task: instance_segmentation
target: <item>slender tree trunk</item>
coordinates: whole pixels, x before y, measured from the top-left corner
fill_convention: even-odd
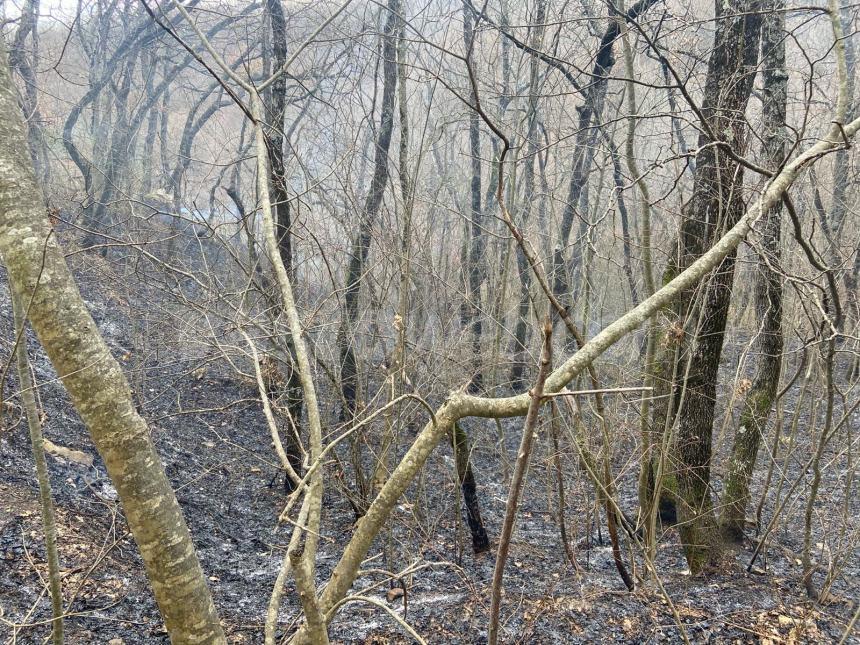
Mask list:
[[[562,216],[559,243],[554,250],[552,263],[554,276],[553,284],[556,297],[564,301],[576,285],[566,278],[565,256],[577,210],[590,173],[597,134],[597,128],[591,128],[592,122],[599,122],[602,115],[609,75],[615,65],[614,45],[620,34],[619,20],[612,16],[601,38],[587,87],[582,90],[584,98],[583,104],[578,108],[579,117],[571,175],[568,186],[568,192]],[[648,9],[656,0],[639,0],[626,13],[628,18],[635,19]],[[582,219],[580,229],[587,223]],[[574,257],[581,256],[581,248]],[[583,235],[579,234],[579,240],[583,240]]]
[[[482,172],[480,130],[479,125],[480,117],[474,109],[469,112],[469,148],[471,160],[470,199],[470,214],[467,226],[468,236],[468,248],[467,263],[462,269],[467,272],[467,297],[461,308],[461,323],[470,330],[475,369],[468,387],[471,393],[480,392],[483,383],[481,342],[482,332],[481,286],[484,280],[484,258],[486,242],[482,206]],[[472,21],[472,14],[464,1],[463,8],[463,37],[467,57],[471,56],[475,37]],[[472,92],[471,103],[475,105],[477,97]]]
[[[290,277],[294,282],[291,225],[291,209],[285,171],[284,148],[284,128],[287,82],[287,74],[281,74],[271,87],[269,117],[270,129],[268,136],[272,196],[275,215],[279,254]],[[287,57],[286,22],[281,0],[267,0],[266,5],[271,24],[274,69],[280,69],[285,65]],[[302,388],[295,362],[295,351],[289,338],[287,346],[290,350],[291,368],[287,382],[287,408],[298,429],[301,423],[303,404]],[[286,449],[289,460],[296,472],[301,472],[301,448],[294,433],[289,433]]]
[[[389,0],[382,39],[383,89],[379,129],[375,147],[373,175],[359,223],[359,229],[352,245],[352,250],[347,270],[344,291],[344,314],[337,341],[341,361],[341,395],[342,399],[341,420],[346,421],[353,419],[357,411],[358,395],[358,369],[355,350],[361,283],[369,253],[373,227],[380,209],[389,176],[389,154],[394,122],[394,108],[397,79],[397,18],[399,10],[399,0]],[[359,500],[355,510],[358,515],[362,514],[369,493],[364,475],[358,471],[361,467],[359,438],[353,438],[352,442],[356,472]]]
[[[735,542],[742,539],[746,512],[750,497],[750,482],[761,442],[775,397],[780,377],[783,347],[782,320],[782,280],[776,269],[780,260],[780,225],[782,206],[781,202],[768,211],[762,222],[762,254],[756,270],[756,314],[760,324],[756,373],[743,405],[725,483],[721,524],[724,535]],[[785,67],[785,0],[772,0],[772,7],[762,26],[763,110],[765,155],[770,169],[778,168],[784,160],[787,141],[786,110],[788,76]]]
[[[394,122],[394,107],[397,76],[396,51],[396,28],[399,3],[395,0],[389,0],[383,36],[383,94],[381,104],[380,125],[374,153],[374,171],[359,224],[359,230],[353,244],[347,272],[344,294],[345,318],[341,327],[338,341],[341,358],[341,391],[344,403],[342,418],[348,419],[356,413],[358,378],[353,336],[358,317],[358,301],[364,268],[368,257],[373,226],[380,208],[389,176],[388,158]]]
[[[46,146],[41,125],[42,118],[38,102],[38,81],[36,75],[36,70],[39,60],[39,0],[28,0],[22,7],[21,15],[10,53],[9,61],[11,69],[19,74],[23,82],[21,99],[22,107],[28,127],[28,144],[37,175],[43,184],[47,181],[49,170]]]
[[[535,166],[538,154],[538,103],[540,76],[539,60],[532,54],[530,61],[530,72],[528,110],[526,165],[524,173],[524,190],[520,221],[520,226],[524,229],[528,225],[535,193]],[[531,270],[522,251],[518,245],[516,254],[520,288],[517,318],[514,333],[514,347],[511,374],[511,380],[514,391],[522,391],[526,385],[525,375],[527,347],[528,319],[531,306],[530,296],[532,281]],[[539,0],[536,7],[535,26],[532,32],[531,47],[538,51],[543,45],[544,24],[546,20],[546,0]]]
[[[0,43],[0,126],[0,254],[8,270],[11,290],[22,302],[31,302],[28,314],[33,327],[89,431],[119,495],[130,528],[137,543],[170,637],[176,643],[226,643],[225,639],[182,512],[153,445],[146,422],[138,414],[122,370],[98,332],[66,264],[64,255],[53,236],[27,151],[25,127],[20,117],[6,59],[5,47]]]
[[[25,308],[27,304],[18,297],[13,297],[15,331],[18,341],[16,352],[17,368],[21,393],[21,399],[27,420],[40,494],[40,503],[47,558],[49,585],[52,604],[52,640],[55,645],[62,645],[64,629],[61,576],[57,543],[57,533],[54,508],[49,475],[45,455],[43,434],[27,352],[27,339],[25,331],[26,315]]]

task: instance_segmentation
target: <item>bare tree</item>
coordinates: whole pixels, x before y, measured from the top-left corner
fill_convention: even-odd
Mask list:
[[[726,480],[721,523],[724,533],[738,541],[742,536],[750,496],[749,487],[759,448],[774,401],[779,383],[783,350],[782,316],[783,306],[782,280],[779,270],[781,254],[781,225],[782,205],[781,201],[765,215],[761,223],[761,256],[756,274],[756,311],[760,321],[757,370],[752,385],[747,393],[735,438],[732,458]],[[763,22],[761,39],[763,87],[763,110],[765,153],[769,168],[776,169],[784,162],[788,138],[785,124],[788,76],[785,70],[785,14],[782,2],[774,2],[772,9]]]
[[[713,511],[710,488],[711,451],[717,377],[734,276],[735,252],[728,254],[708,280],[689,289],[674,310],[680,330],[676,339],[681,344],[677,353],[671,336],[666,344],[664,363],[675,366],[662,369],[662,377],[672,384],[674,407],[657,406],[656,427],[678,423],[671,454],[677,465],[667,473],[666,489],[676,496],[682,538],[691,570],[698,572],[709,563],[716,521]],[[667,268],[664,282],[695,262],[720,234],[737,223],[743,212],[743,168],[727,151],[723,137],[730,140],[732,149],[744,152],[745,122],[743,115],[752,90],[760,38],[761,14],[754,11],[752,4],[743,1],[731,4],[716,3],[716,30],[701,111],[705,130],[700,137],[693,192],[681,225],[677,256]],[[667,422],[658,413],[671,415]]]
[[[16,299],[29,303],[27,316],[92,436],[118,492],[170,636],[176,642],[226,642],[182,512],[150,438],[148,425],[138,414],[123,372],[99,333],[79,293],[49,223],[42,196],[29,157],[26,130],[19,111],[3,44],[0,48],[0,110],[5,116],[0,123],[0,157],[4,171],[0,179],[0,249]]]

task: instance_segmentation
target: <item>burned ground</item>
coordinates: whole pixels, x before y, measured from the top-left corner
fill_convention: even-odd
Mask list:
[[[705,577],[690,577],[675,530],[667,527],[660,541],[657,566],[670,601],[650,582],[628,593],[615,569],[591,486],[577,466],[570,440],[562,433],[567,529],[580,570],[568,563],[559,540],[554,468],[548,434],[540,434],[506,572],[502,619],[505,642],[681,642],[675,611],[692,642],[818,643],[838,641],[855,608],[860,580],[857,537],[860,500],[843,496],[853,472],[849,454],[829,454],[815,520],[816,559],[824,569],[831,558],[847,556],[825,604],[808,601],[801,580],[802,516],[807,486],[801,484],[751,573],[746,572],[754,543],[726,553],[722,569]],[[97,272],[78,271],[82,291],[107,342],[125,365],[191,531],[231,643],[261,643],[266,606],[291,530],[276,520],[286,500],[254,383],[231,372],[222,361],[207,361],[196,352],[134,356],[135,310],[154,295],[142,290],[119,299]],[[93,467],[48,456],[57,512],[68,643],[164,643],[168,640],[114,491],[88,437],[36,341],[28,335],[27,342],[38,384],[46,438],[95,457]],[[406,580],[406,620],[431,643],[480,643],[485,637],[494,554],[472,555],[455,483],[450,448],[443,444],[426,466],[423,480],[405,496],[390,523],[396,562],[382,561],[383,530],[363,569],[413,570]],[[47,637],[50,605],[43,583],[46,571],[37,489],[26,428],[14,398],[9,399],[0,436],[0,631],[5,642],[36,643]],[[465,424],[475,444],[473,457],[484,519],[492,539],[497,535],[504,511],[507,466],[500,456],[498,430],[494,422],[472,419]],[[381,643],[410,641],[390,618],[375,606],[352,603],[342,610],[329,629],[334,643]],[[637,427],[633,401],[614,404],[614,462],[622,508],[635,514]],[[327,579],[353,529],[354,513],[329,477],[318,566],[318,584]],[[808,412],[799,420],[797,459],[790,459],[784,489],[797,478],[808,453]],[[385,603],[390,581],[372,570],[355,584],[368,595]],[[300,611],[293,585],[288,583],[280,633],[289,634]],[[13,339],[5,278],[0,293],[4,358]],[[514,458],[522,420],[508,420],[503,425],[508,464]],[[723,360],[723,383],[735,383],[737,357],[744,344],[737,342]],[[774,485],[762,516],[766,524],[774,510]],[[758,502],[765,466],[757,471],[753,500]],[[792,410],[797,387],[787,394],[786,410]],[[403,600],[397,599],[390,607],[403,615]],[[719,493],[720,455],[714,479]]]

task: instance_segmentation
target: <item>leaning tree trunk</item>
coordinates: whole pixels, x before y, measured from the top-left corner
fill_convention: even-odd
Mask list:
[[[750,496],[749,487],[759,448],[776,394],[780,375],[783,346],[782,320],[782,280],[776,269],[780,259],[780,224],[783,202],[779,202],[765,214],[762,224],[762,257],[758,263],[756,277],[756,311],[761,325],[758,338],[758,362],[753,383],[744,403],[725,483],[721,526],[724,536],[738,542],[743,538],[744,520]],[[785,123],[788,76],[785,67],[785,50],[784,31],[785,23],[785,0],[773,0],[771,13],[767,15],[762,26],[763,110],[765,155],[771,169],[778,168],[784,160],[787,140],[787,131]]]
[[[14,296],[29,304],[30,322],[89,431],[118,492],[129,525],[137,543],[169,634],[174,643],[226,643],[186,522],[151,440],[147,424],[138,414],[127,382],[89,313],[52,232],[28,152],[26,130],[18,106],[7,63],[5,47],[0,40],[0,137],[0,251]]]
[[[687,289],[675,313],[682,319],[688,303],[694,303],[680,338],[681,345],[674,384],[677,426],[671,459],[677,465],[669,479],[667,488],[675,493],[681,536],[690,570],[699,573],[711,560],[716,524],[710,493],[710,474],[717,377],[732,289],[736,252],[732,251],[700,287]],[[761,15],[754,0],[719,0],[715,3],[717,30],[709,64],[704,97],[701,109],[706,127],[700,138],[693,196],[683,216],[676,270],[684,270],[701,256],[723,232],[736,225],[745,207],[740,194],[743,184],[743,171],[722,146],[713,145],[714,139],[726,140],[735,152],[742,152],[745,135],[745,110],[752,89],[760,37]],[[674,348],[668,343],[666,352],[674,355]]]

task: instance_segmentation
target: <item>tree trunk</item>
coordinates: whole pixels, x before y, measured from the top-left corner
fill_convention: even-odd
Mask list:
[[[6,59],[5,47],[0,42],[0,112],[6,116],[0,121],[0,167],[0,253],[8,270],[11,290],[22,302],[30,302],[29,317],[33,327],[89,431],[118,493],[130,528],[139,547],[157,601],[173,643],[226,643],[218,617],[182,513],[149,435],[147,424],[138,414],[123,372],[98,332],[66,264],[64,254],[53,237],[28,154],[25,127],[19,113]]]
[[[380,124],[374,158],[374,171],[359,224],[359,229],[353,243],[344,288],[344,316],[338,336],[337,343],[341,361],[341,395],[342,399],[341,420],[346,421],[353,419],[357,411],[358,391],[358,373],[355,349],[355,339],[360,291],[371,240],[372,230],[380,208],[389,176],[388,158],[394,123],[394,107],[397,78],[397,19],[399,8],[399,0],[389,0],[383,34],[383,94],[381,104]],[[362,473],[355,472],[358,486],[359,503],[363,505],[369,492]],[[357,437],[352,440],[354,452],[358,450]],[[357,514],[362,515],[365,509],[355,508]],[[359,470],[361,465],[359,460],[354,466]]]
[[[52,640],[55,645],[62,645],[64,637],[61,572],[57,544],[57,529],[49,475],[45,455],[44,440],[40,416],[38,411],[33,380],[30,369],[27,347],[25,303],[19,298],[13,298],[13,305],[15,328],[17,339],[16,356],[20,390],[20,397],[27,421],[39,488],[41,512],[47,559],[49,586],[52,604]]]
[[[489,539],[482,520],[476,482],[471,461],[471,448],[467,434],[458,423],[454,423],[450,439],[455,458],[458,481],[460,485],[466,511],[467,521],[471,533],[473,550],[475,554],[488,551],[490,547]]]
[[[678,410],[673,459],[677,466],[667,489],[676,493],[679,526],[690,570],[695,573],[701,572],[711,559],[716,524],[710,492],[710,472],[717,377],[732,289],[736,252],[732,250],[715,270],[711,278],[696,289],[688,289],[680,301],[684,305],[695,303],[682,333],[677,376],[674,385]],[[742,152],[745,135],[744,115],[754,80],[762,16],[753,0],[715,1],[717,31],[709,65],[702,110],[711,133],[727,142],[735,152]],[[682,221],[677,269],[686,269],[706,251],[722,232],[734,226],[742,214],[744,206],[740,194],[743,184],[743,169],[720,147],[714,146],[708,132],[703,132],[700,138],[693,196]],[[675,312],[682,318],[684,311],[679,309]]]
[[[472,109],[469,113],[469,148],[471,160],[470,199],[470,214],[467,228],[469,241],[468,246],[467,263],[462,269],[467,272],[467,291],[466,298],[461,307],[461,323],[470,330],[475,368],[467,390],[475,394],[482,389],[483,376],[481,366],[482,358],[481,347],[482,325],[481,288],[484,278],[485,234],[483,230],[482,193],[482,173],[479,116],[476,110]],[[467,59],[471,56],[475,37],[472,21],[472,14],[464,2],[463,9],[463,36]],[[473,90],[470,102],[475,106],[477,98]]]
[[[758,338],[758,360],[755,377],[742,408],[740,424],[736,434],[728,474],[725,481],[721,527],[724,535],[733,541],[741,541],[743,534],[745,515],[750,497],[749,487],[760,444],[777,390],[780,375],[783,347],[782,320],[782,284],[780,275],[775,269],[780,260],[780,225],[782,206],[780,202],[769,210],[762,222],[762,253],[765,257],[759,259],[756,274],[756,311],[760,326]],[[765,141],[765,154],[770,169],[778,168],[784,160],[787,140],[786,117],[787,84],[788,78],[785,67],[785,5],[784,0],[773,0],[771,11],[764,20],[762,28],[763,98],[763,114]]]
[[[524,229],[528,224],[535,192],[535,166],[538,154],[538,102],[540,78],[539,62],[536,56],[532,55],[530,62],[529,96],[527,114],[527,140],[526,163],[524,174],[524,190],[520,221],[520,226]],[[528,317],[530,312],[531,270],[522,251],[518,246],[516,255],[518,273],[520,281],[520,291],[517,317],[514,334],[513,358],[511,372],[511,380],[513,391],[522,392],[526,386],[525,371],[527,364],[526,356],[527,350]],[[535,16],[535,25],[532,35],[531,47],[536,50],[542,49],[544,26],[546,18],[546,0],[538,0]]]
[[[285,174],[284,151],[284,125],[287,83],[287,74],[281,74],[271,86],[269,120],[272,126],[268,132],[270,179],[275,217],[279,253],[289,277],[294,281],[291,232],[291,211]],[[281,0],[267,0],[266,5],[271,24],[274,69],[280,69],[285,65],[287,58],[286,23]],[[287,380],[287,408],[295,423],[296,429],[300,428],[303,405],[302,388],[295,362],[295,351],[289,338],[287,344],[290,350],[291,370]],[[301,448],[295,433],[289,433],[286,447],[287,455],[295,471],[301,473]]]

